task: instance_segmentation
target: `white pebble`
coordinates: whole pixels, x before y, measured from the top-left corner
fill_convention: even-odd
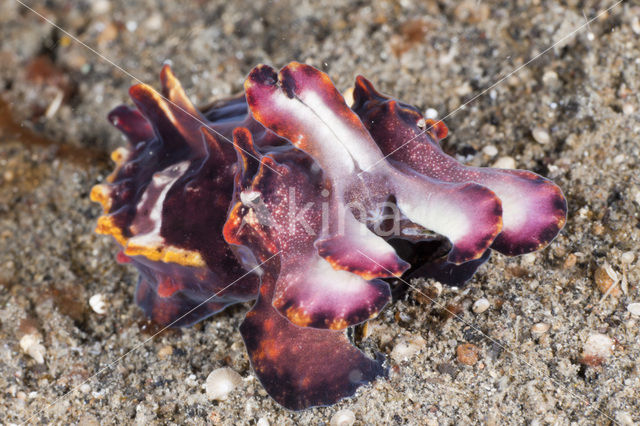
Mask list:
[[[418,336],[414,338],[405,338],[399,341],[394,347],[390,355],[396,362],[400,362],[404,360],[408,359],[419,351],[426,343],[426,342],[422,337]]]
[[[636,303],[638,302],[634,303],[630,303],[627,307],[627,309],[632,315],[639,316],[640,316],[640,303]]]
[[[636,16],[632,19],[631,23],[631,27],[634,33],[638,35],[640,35],[640,18],[637,16]]]
[[[632,251],[623,252],[620,258],[621,262],[625,263],[626,264],[631,264],[635,259],[635,255]]]
[[[147,19],[145,23],[145,27],[149,30],[154,31],[158,31],[162,29],[163,23],[163,19],[162,15],[158,13],[154,13]]]
[[[544,129],[540,127],[535,127],[532,131],[532,135],[535,140],[539,143],[543,145],[548,144],[551,140],[551,138],[548,132]]]
[[[604,359],[608,358],[612,354],[614,347],[614,342],[611,338],[603,334],[597,333],[589,336],[584,346],[583,351],[583,357],[590,357]]]
[[[512,157],[508,156],[504,156],[499,158],[494,162],[493,167],[497,168],[508,169],[515,169],[516,165],[515,161]]]
[[[343,409],[335,413],[332,417],[330,421],[330,426],[350,426],[354,424],[356,419],[355,415],[352,411],[347,409]]]
[[[226,367],[219,368],[211,372],[206,379],[205,388],[207,397],[211,400],[225,400],[230,392],[231,392],[242,382],[242,378],[238,373],[231,369]]]
[[[482,150],[482,152],[486,155],[490,157],[493,157],[498,154],[498,149],[493,145],[486,145]]]
[[[64,93],[63,91],[58,89],[55,97],[51,102],[47,108],[45,112],[45,116],[48,120],[49,119],[53,118],[59,109],[62,104],[62,102],[64,98]]]
[[[529,254],[522,255],[521,258],[521,263],[524,265],[530,266],[534,264],[535,263],[537,258],[536,254],[532,253],[527,253]]]
[[[109,12],[111,9],[111,5],[109,1],[107,0],[97,0],[92,3],[92,11],[97,14],[103,14]]]
[[[490,307],[490,303],[486,298],[483,298],[479,299],[473,304],[472,309],[474,313],[479,314],[484,312]]]
[[[431,288],[432,289],[434,289],[436,294],[436,297],[438,297],[442,294],[443,290],[443,288],[442,284],[436,281],[432,283]]]
[[[438,116],[438,111],[432,108],[428,108],[425,112],[425,118],[428,119],[436,119]]]
[[[19,343],[22,350],[27,354],[33,358],[37,363],[42,364],[44,363],[44,355],[46,351],[43,345],[40,344],[40,339],[39,335],[35,334],[26,334],[21,338]]]
[[[128,21],[127,21],[125,25],[126,29],[130,32],[134,32],[137,28],[138,25],[136,21],[132,20]]]
[[[464,82],[463,84],[455,88],[454,91],[458,96],[462,97],[470,94],[473,90],[469,82]],[[464,106],[460,108],[460,109],[464,109]]]
[[[624,105],[623,103],[622,110],[623,114],[628,115],[630,115],[634,113],[635,112],[635,108],[633,104],[629,103],[625,103]]]
[[[553,88],[558,86],[559,80],[558,74],[554,71],[553,70],[549,70],[544,73],[542,79],[544,85]]]
[[[633,422],[634,421],[632,417],[629,413],[622,411],[617,411],[616,414],[616,419],[618,423],[622,426],[633,426],[638,424]]]
[[[550,326],[549,324],[540,322],[533,325],[531,329],[531,333],[535,336],[533,337],[538,337],[545,333],[549,330]]]
[[[108,304],[104,295],[102,294],[95,294],[89,299],[89,303],[91,307],[96,313],[101,315],[106,313]]]
[[[265,418],[263,417],[259,419],[258,420],[256,424],[258,426],[270,426],[270,424],[268,420]]]
[[[605,270],[607,274],[614,282],[614,283],[618,281],[619,277],[615,270],[613,269],[609,263],[605,261],[603,265],[603,267]]]

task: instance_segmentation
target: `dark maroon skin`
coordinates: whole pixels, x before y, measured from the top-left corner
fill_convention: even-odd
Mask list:
[[[240,328],[254,371],[269,394],[279,403],[285,407],[294,410],[299,410],[315,406],[323,406],[330,405],[346,397],[353,395],[360,386],[365,385],[379,377],[387,377],[388,371],[383,354],[378,353],[374,359],[368,357],[351,343],[343,331],[299,327],[294,325],[275,310],[271,304],[277,272],[268,267],[264,276],[260,294],[256,303],[247,316]]]
[[[102,203],[105,211],[98,223],[98,232],[112,235],[123,246],[117,260],[133,264],[141,274],[134,299],[150,318],[164,326],[189,326],[236,303],[257,300],[239,328],[254,371],[269,394],[280,404],[292,411],[332,404],[355,393],[358,388],[388,374],[388,367],[381,353],[370,358],[351,343],[344,330],[376,316],[391,301],[391,289],[384,279],[405,272],[403,277],[430,277],[450,285],[463,285],[490,256],[488,248],[479,258],[458,265],[447,260],[452,246],[445,237],[411,237],[407,234],[386,238],[396,265],[394,273],[357,255],[363,243],[350,233],[333,235],[329,244],[320,240],[323,219],[320,211],[312,209],[302,215],[313,231],[287,226],[292,208],[298,211],[310,202],[317,206],[334,190],[328,174],[311,154],[277,134],[284,128],[299,129],[305,124],[299,116],[275,120],[275,113],[246,100],[244,94],[214,103],[199,111],[189,101],[167,65],[161,70],[162,95],[142,84],[131,87],[130,94],[137,108],[119,106],[109,114],[109,120],[129,139],[129,148],[116,153],[117,168],[105,183],[94,187],[92,200]],[[304,76],[323,79],[319,96],[331,110],[341,110],[346,123],[373,138],[386,154],[398,142],[388,130],[398,128],[398,138],[412,131],[413,112],[406,124],[398,114],[380,112],[389,101],[359,80],[360,90],[353,111],[348,108],[326,75],[308,66],[295,63],[282,69],[283,89],[291,98],[310,86]],[[547,244],[559,230],[564,197],[560,197],[539,223],[550,223],[538,242]],[[408,147],[409,152],[395,157],[397,170],[414,174],[430,172],[414,161],[425,147],[415,144]],[[532,251],[531,240],[519,247],[517,234],[510,234],[500,245],[508,255]],[[271,78],[276,71],[263,65],[253,70],[247,82]],[[389,129],[372,126],[372,117],[390,123]],[[456,168],[455,160],[444,156],[441,164]],[[417,225],[403,217],[401,227],[415,229]],[[502,209],[495,209],[490,220],[501,221]],[[491,192],[479,184],[462,180],[463,184]],[[351,189],[359,195],[367,192],[366,185]],[[542,180],[539,186],[550,188],[548,180]],[[530,174],[513,174],[526,179]]]
[[[304,274],[304,269],[295,268],[295,263],[304,261],[300,255],[313,249],[313,238],[301,239],[286,226],[278,227],[266,225],[242,226],[242,221],[230,220],[225,228],[225,236],[229,242],[248,246],[264,264],[260,292],[256,303],[246,317],[240,328],[254,371],[269,394],[281,405],[294,410],[333,404],[343,398],[352,395],[359,387],[389,373],[383,354],[370,358],[349,342],[343,330],[331,330],[326,325],[336,314],[331,303],[323,303],[322,299],[315,301],[321,308],[311,311],[307,327],[297,326],[287,319],[284,312],[274,305],[276,289],[295,273]],[[310,172],[312,160],[304,153],[296,149],[270,154],[268,158],[261,156],[251,145],[248,132],[236,132],[234,140],[242,149],[238,153],[246,167],[240,171],[238,191],[260,191],[265,196],[261,201],[277,223],[284,223],[288,210],[277,207],[291,205],[266,189],[282,187],[295,187],[300,196],[295,208],[305,205],[310,199],[319,198],[323,187],[321,176]],[[350,325],[362,322],[371,316],[370,308],[381,310],[390,299],[389,286],[380,280],[374,280],[370,290],[349,302],[356,305],[345,319]],[[241,219],[251,211],[237,200],[229,216]],[[317,213],[309,212],[309,220],[313,227],[319,226]],[[254,157],[248,157],[245,152],[251,152]],[[309,277],[305,279],[322,279],[322,277]],[[277,260],[270,260],[277,253]],[[260,157],[260,165],[254,159]]]
[[[207,151],[192,149],[193,143],[171,125],[168,120],[145,94],[134,89],[130,92],[145,115],[123,106],[112,111],[109,118],[130,140],[130,154],[124,166],[120,168],[112,184],[113,189],[111,215],[120,228],[127,231],[134,220],[137,206],[154,173],[182,161],[191,161],[190,169],[173,185],[164,202],[160,235],[175,246],[201,253],[207,265],[202,269],[149,260],[143,256],[132,256],[131,261],[141,274],[135,300],[153,320],[164,325],[181,326],[190,325],[220,311],[228,305],[255,299],[259,285],[258,277],[246,271],[222,236],[222,229],[233,193],[236,156],[233,146],[213,133],[207,140],[201,135],[199,149],[206,142]],[[175,294],[160,297],[157,290],[160,281],[173,279]],[[215,295],[207,304],[191,312],[194,307],[210,298]],[[240,277],[244,277],[228,289],[223,288]],[[239,123],[246,117],[234,117]],[[191,191],[195,186],[199,191]]]
[[[274,149],[290,144],[263,127],[250,116],[243,95],[216,103],[200,114],[190,105],[169,67],[164,66],[161,76],[163,84],[162,97],[154,95],[151,89],[143,85],[132,86],[130,93],[138,109],[122,105],[112,111],[108,118],[129,139],[129,155],[124,165],[118,169],[111,185],[111,206],[109,214],[127,239],[132,236],[130,229],[136,215],[136,208],[155,173],[183,161],[190,161],[189,169],[171,188],[163,204],[160,235],[174,246],[200,253],[207,267],[199,269],[149,260],[143,256],[131,256],[129,260],[140,272],[140,282],[136,294],[136,302],[156,323],[174,326],[188,326],[220,311],[229,305],[255,299],[260,283],[259,278],[253,273],[249,273],[238,257],[238,249],[243,253],[239,257],[252,257],[246,249],[228,246],[221,234],[234,191],[234,179],[237,168],[237,156],[231,141],[233,129],[240,127],[249,128],[260,145]],[[158,296],[159,283],[172,279],[172,289],[176,294]],[[175,116],[180,125],[176,126],[167,111]],[[137,217],[137,223],[145,223],[144,218]],[[233,282],[227,290],[223,288]],[[200,130],[207,125],[208,130]]]

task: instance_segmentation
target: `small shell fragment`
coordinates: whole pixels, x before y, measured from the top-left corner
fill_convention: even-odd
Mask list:
[[[433,108],[428,108],[425,112],[425,118],[430,119],[436,119],[438,116],[438,111]]]
[[[42,364],[44,363],[44,355],[46,351],[43,345],[40,344],[40,336],[36,334],[26,334],[21,338],[19,343],[22,350],[27,354],[33,358],[37,363]]]
[[[628,313],[629,311],[632,315],[639,316],[640,316],[640,303],[634,302],[636,303],[630,303],[627,307]]]
[[[631,115],[635,112],[635,108],[633,104],[629,103],[625,103],[622,107],[623,114],[627,115]]]
[[[238,386],[242,383],[242,377],[235,371],[227,367],[223,367],[212,371],[206,379],[205,388],[207,397],[211,400],[225,400],[229,394]]]
[[[107,309],[107,302],[105,296],[102,294],[94,294],[89,300],[89,304],[96,313],[101,315],[106,313]]]
[[[612,354],[615,343],[609,336],[600,333],[596,333],[589,336],[583,348],[581,363],[591,366],[597,366],[601,364]]]
[[[545,333],[549,330],[550,326],[550,324],[540,322],[533,325],[531,329],[531,332],[534,337],[538,337]]]
[[[417,353],[427,342],[420,336],[416,336],[418,337],[407,339],[403,339],[395,345],[391,353],[391,357],[394,361],[399,362],[408,359]]]
[[[535,140],[540,144],[544,145],[548,144],[551,140],[551,138],[548,132],[544,129],[540,127],[536,127],[532,129],[532,135]]]
[[[490,307],[490,303],[486,298],[483,298],[479,299],[473,304],[472,309],[474,313],[479,314],[484,312]]]
[[[594,276],[594,280],[596,284],[599,289],[605,296],[610,295],[614,297],[620,296],[620,290],[617,285],[619,281],[618,275],[606,261],[604,264],[596,269]]]
[[[340,410],[333,415],[330,421],[330,426],[350,426],[354,424],[356,419],[355,415],[352,411],[347,409],[342,409],[344,410]]]
[[[492,167],[496,168],[509,169],[515,169],[516,165],[515,161],[512,157],[508,156],[504,156],[497,159],[492,166]]]
[[[630,251],[629,251],[622,253],[622,255],[620,257],[621,262],[625,263],[626,264],[630,264],[635,260],[635,256],[634,252]]]
[[[45,112],[45,116],[48,120],[49,119],[53,118],[59,109],[62,104],[62,102],[64,98],[64,93],[62,90],[58,89],[55,97],[52,101],[47,108]]]
[[[495,145],[486,145],[482,150],[482,152],[486,155],[490,157],[493,157],[498,154],[498,150],[496,146],[495,148]]]

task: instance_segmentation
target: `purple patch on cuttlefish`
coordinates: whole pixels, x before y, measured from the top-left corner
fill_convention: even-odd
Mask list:
[[[377,92],[370,82],[360,76],[356,80],[353,109],[358,115],[383,153],[392,160],[407,166],[417,172],[445,182],[473,182],[483,185],[495,192],[502,202],[503,229],[490,247],[507,255],[525,254],[543,248],[556,236],[566,221],[567,206],[566,201],[559,187],[549,180],[529,171],[471,167],[462,164],[444,153],[439,144],[443,131],[443,123],[425,121],[421,113],[416,109]]]
[[[245,83],[245,92],[250,111],[256,120],[310,155],[319,163],[333,189],[329,207],[345,214],[346,230],[342,235],[334,235],[330,229],[319,242],[320,246],[349,234],[358,234],[360,250],[366,250],[365,259],[381,268],[384,275],[401,273],[406,267],[392,256],[393,249],[373,233],[358,232],[354,221],[344,206],[354,202],[375,207],[394,194],[397,207],[409,220],[448,238],[454,244],[447,260],[457,264],[480,258],[502,229],[502,209],[500,200],[490,189],[472,182],[454,183],[444,182],[413,172],[408,173],[388,162],[358,117],[346,104],[327,76],[314,68],[293,62],[278,73],[266,66],[259,66],[251,72]],[[337,251],[334,244],[328,252],[336,255],[331,261],[344,269],[358,273],[358,265],[352,264],[351,250]],[[366,198],[355,200],[347,198],[355,185],[368,187]]]

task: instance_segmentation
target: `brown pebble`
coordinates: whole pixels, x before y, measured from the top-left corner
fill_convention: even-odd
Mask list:
[[[60,89],[67,99],[75,90],[75,83],[71,81],[70,77],[66,71],[57,65],[46,55],[41,55],[31,60],[25,67],[27,80],[39,85],[56,87]]]
[[[372,333],[373,331],[373,327],[368,324],[370,324],[369,322],[365,322],[362,328],[362,338],[365,339],[369,337]]]
[[[161,347],[160,350],[158,352],[158,357],[161,359],[163,359],[172,355],[173,354],[173,350],[172,346],[168,345]]]
[[[463,308],[461,304],[456,302],[454,302],[446,305],[439,313],[443,321],[445,321],[451,318],[456,316],[462,312]]]
[[[19,325],[19,329],[20,335],[33,334],[37,334],[38,332],[38,324],[36,320],[31,318],[24,318],[20,321]]]
[[[592,231],[594,235],[601,235],[603,234],[605,229],[603,225],[599,223],[595,223],[592,228]]]
[[[424,305],[428,305],[432,304],[437,297],[442,293],[442,286],[439,282],[434,282],[433,285],[426,287],[422,288],[421,291],[415,291],[412,297],[415,300],[419,303]]]
[[[469,23],[477,23],[485,21],[489,18],[491,10],[487,4],[481,3],[471,0],[465,0],[458,3],[454,11],[457,20]]]
[[[577,262],[577,257],[575,254],[571,253],[565,259],[563,266],[564,269],[569,269],[573,267]]]
[[[594,275],[594,280],[599,290],[604,294],[609,291],[609,295],[613,297],[618,297],[621,293],[620,289],[617,285],[610,290],[610,287],[617,283],[617,280],[615,276],[611,276],[611,273],[606,270],[611,268],[610,267],[606,264],[597,268]],[[616,273],[611,270],[611,272]]]
[[[555,255],[560,258],[565,256],[566,254],[566,249],[563,245],[559,244],[558,244],[554,246],[553,250]]]
[[[118,28],[113,22],[109,22],[102,31],[99,35],[97,39],[98,44],[102,46],[106,45],[115,40],[118,35]]]
[[[464,343],[466,344],[459,345],[456,350],[457,354],[457,360],[461,363],[468,365],[474,365],[478,361],[479,349],[476,345],[469,343]]]

